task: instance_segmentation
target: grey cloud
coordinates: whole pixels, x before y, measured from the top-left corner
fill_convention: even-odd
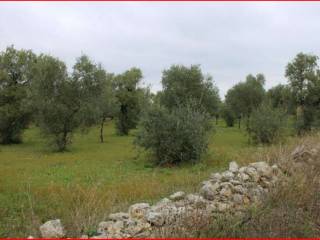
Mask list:
[[[320,37],[318,33],[320,29],[320,3],[269,2],[255,3],[244,2],[240,3],[230,2],[225,3],[209,2],[94,2],[67,2],[63,3],[51,2],[27,2],[23,3],[13,2],[2,2],[0,6],[0,49],[4,49],[7,45],[13,44],[18,48],[30,48],[37,52],[45,52],[56,56],[67,62],[69,68],[81,53],[87,54],[94,60],[103,64],[107,71],[119,73],[133,66],[140,67],[143,71],[146,83],[151,85],[154,91],[161,89],[161,72],[172,64],[201,64],[203,71],[212,75],[220,90],[222,97],[233,84],[244,79],[247,74],[260,72],[264,73],[267,79],[267,87],[280,83],[286,82],[284,75],[285,64],[301,51],[320,54],[319,43]]]

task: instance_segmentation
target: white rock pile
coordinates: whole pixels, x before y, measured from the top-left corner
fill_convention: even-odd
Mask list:
[[[65,236],[65,232],[60,220],[58,219],[54,220],[52,220],[48,221],[44,224],[40,226],[40,231],[43,238],[62,238]],[[32,238],[31,236],[30,238]]]
[[[180,219],[197,214],[203,216],[215,217],[221,214],[231,213],[232,214],[240,214],[250,204],[258,203],[269,191],[279,179],[282,173],[277,165],[270,166],[265,162],[260,162],[252,163],[245,167],[239,167],[236,162],[230,162],[228,170],[221,173],[213,173],[208,180],[203,182],[201,187],[198,193],[191,194],[187,194],[181,191],[175,193],[151,206],[147,203],[138,203],[130,206],[127,213],[122,212],[110,214],[108,220],[99,223],[97,231],[99,235],[93,238],[141,238],[152,237],[154,232],[158,229],[169,225],[178,224]],[[43,238],[57,238],[65,236],[60,220],[52,220],[41,226],[40,230]]]

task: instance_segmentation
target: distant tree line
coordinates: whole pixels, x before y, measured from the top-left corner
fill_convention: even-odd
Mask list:
[[[100,141],[104,142],[104,124],[109,119],[114,119],[118,135],[128,135],[131,129],[138,128],[135,143],[149,151],[156,164],[175,164],[183,162],[197,162],[206,151],[210,134],[214,128],[213,119],[223,118],[228,128],[234,126],[246,129],[251,140],[256,143],[274,143],[280,139],[288,116],[295,119],[295,128],[298,136],[320,127],[320,70],[318,64],[318,56],[300,53],[286,66],[285,73],[289,84],[280,84],[268,90],[264,88],[266,79],[263,74],[248,75],[244,81],[238,83],[228,90],[223,101],[219,98],[219,91],[211,76],[203,73],[199,65],[192,65],[188,67],[181,65],[173,65],[162,73],[162,90],[155,94],[142,84],[143,75],[140,69],[132,68],[120,74],[109,73],[100,64],[94,63],[86,54],[78,57],[70,73],[65,63],[56,57],[44,54],[37,55],[30,50],[18,50],[11,46],[0,53],[0,140],[1,144],[21,143],[24,129],[33,124],[40,128],[43,137],[59,151],[64,151],[72,141],[72,136],[76,130],[86,131],[93,126],[100,126]]]
[[[320,73],[318,63],[318,57],[314,55],[299,53],[287,66],[285,70],[285,75],[288,80],[288,84],[280,84],[266,91],[264,87],[265,80],[263,75],[259,73],[256,77],[248,75],[245,82],[241,82],[237,84],[228,91],[226,95],[225,100],[220,109],[220,114],[225,120],[228,126],[233,126],[236,121],[238,121],[238,127],[241,128],[241,120],[246,120],[246,128],[250,134],[257,134],[261,135],[265,134],[267,130],[263,130],[272,120],[278,127],[270,128],[271,132],[279,132],[275,136],[280,134],[279,131],[283,129],[283,124],[285,116],[295,116],[295,130],[299,136],[319,127],[320,115]],[[267,139],[264,137],[259,138],[254,136],[257,142],[268,143],[274,142],[275,139]],[[258,124],[257,118],[262,118]],[[261,117],[265,114],[264,118]]]

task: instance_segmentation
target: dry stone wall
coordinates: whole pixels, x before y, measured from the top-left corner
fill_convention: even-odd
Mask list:
[[[93,238],[142,238],[153,237],[155,233],[161,228],[177,224],[183,219],[196,216],[207,217],[215,217],[221,214],[241,214],[248,205],[259,202],[270,190],[277,182],[282,175],[281,171],[277,165],[270,166],[265,162],[260,162],[252,163],[244,167],[239,167],[236,162],[230,162],[228,170],[220,173],[213,173],[207,181],[203,181],[198,193],[188,194],[181,191],[177,192],[153,205],[146,203],[137,203],[129,207],[128,212],[122,212],[110,214],[108,220],[99,223],[97,231],[99,235]],[[60,220],[50,220],[39,228],[43,238],[60,238],[66,235]],[[81,236],[85,238],[88,236]]]

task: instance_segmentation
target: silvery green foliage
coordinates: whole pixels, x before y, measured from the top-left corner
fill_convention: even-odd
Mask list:
[[[162,104],[169,109],[175,108],[182,104],[186,104],[192,99],[200,105],[212,116],[216,115],[218,112],[219,103],[220,103],[219,91],[215,84],[210,75],[205,75],[203,74],[199,65],[192,65],[188,67],[181,65],[172,65],[170,68],[163,71],[162,80],[163,91],[161,92],[160,97],[161,104]]]
[[[176,164],[184,162],[195,162],[199,161],[202,155],[206,152],[208,143],[208,138],[211,132],[212,125],[210,121],[209,115],[198,106],[192,103],[189,103],[184,105],[180,105],[172,110],[156,105],[151,108],[145,115],[141,121],[139,130],[137,135],[136,142],[139,146],[143,147],[151,152],[154,158],[155,163],[160,165],[167,164]]]
[[[64,151],[71,140],[72,133],[79,128],[85,129],[96,122],[100,112],[99,106],[97,103],[102,92],[102,85],[106,76],[105,72],[101,67],[94,64],[85,56],[80,57],[77,61],[73,69],[73,73],[70,77],[67,72],[66,65],[58,59],[47,55],[40,55],[35,70],[35,80],[33,84],[33,92],[34,104],[36,111],[36,120],[44,136],[47,137],[58,151]]]
[[[131,129],[135,128],[138,122],[139,118],[140,109],[139,102],[139,91],[140,91],[138,86],[143,76],[141,70],[137,68],[132,68],[121,74],[115,76],[113,81],[115,93],[116,100],[118,104],[119,108],[116,114],[116,128],[119,135],[128,135],[130,130]]]
[[[312,127],[317,121],[317,114],[316,112],[319,108],[320,97],[319,96],[320,82],[318,60],[318,56],[309,54],[300,53],[293,59],[293,61],[289,62],[286,68],[285,76],[288,78],[289,84],[295,98],[294,101],[296,105],[296,128],[299,135],[307,131],[310,131]]]
[[[36,56],[31,51],[21,50],[17,50],[12,46],[0,53],[0,143],[6,144],[13,143],[17,143],[21,141],[21,136],[22,132],[28,125],[31,115],[32,110],[31,108],[29,94],[29,87],[31,80],[31,73],[32,67],[36,60]]]
[[[283,137],[286,122],[287,122],[285,113],[282,110],[273,108],[270,103],[263,103],[258,109],[253,112],[251,116],[249,125],[247,127],[247,131],[251,139],[254,143],[271,144],[276,142],[282,139]]]
[[[255,76],[249,74],[244,82],[240,82],[235,85],[230,89],[228,91],[225,97],[225,103],[227,106],[234,114],[239,120],[239,128],[240,126],[240,120],[244,118],[250,118],[251,112],[258,108],[264,99],[265,95],[264,82],[265,84],[265,78],[263,74],[258,74]]]

